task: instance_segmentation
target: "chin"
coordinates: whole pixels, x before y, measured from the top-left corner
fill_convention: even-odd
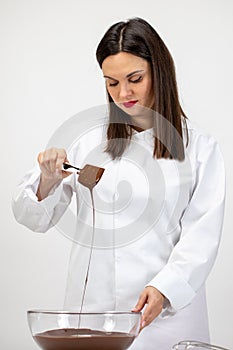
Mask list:
[[[152,109],[142,106],[143,105],[138,105],[136,106],[135,106],[131,108],[121,108],[124,112],[133,117],[142,117],[145,113],[145,115],[149,113],[147,112],[151,110]]]

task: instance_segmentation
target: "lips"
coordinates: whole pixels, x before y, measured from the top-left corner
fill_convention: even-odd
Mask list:
[[[126,102],[123,103],[124,107],[129,108],[133,107],[138,101],[139,100],[134,100]]]

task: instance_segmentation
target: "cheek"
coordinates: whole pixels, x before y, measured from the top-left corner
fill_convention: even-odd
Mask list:
[[[112,89],[106,88],[107,89],[107,93],[110,95],[111,99],[115,102],[115,100],[116,92],[114,95],[114,91]]]
[[[154,100],[154,92],[152,88],[152,85],[150,81],[148,81],[144,88],[144,99],[148,101],[150,101]]]

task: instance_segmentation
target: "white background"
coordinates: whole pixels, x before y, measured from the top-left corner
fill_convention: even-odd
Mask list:
[[[125,0],[110,1],[46,0],[0,0],[0,72],[1,156],[1,199],[0,308],[0,347],[5,350],[12,350],[16,349],[31,350],[38,348],[31,338],[27,325],[26,310],[30,308],[54,308],[62,306],[70,242],[53,228],[46,235],[33,233],[15,221],[11,209],[11,198],[16,185],[25,172],[35,165],[37,155],[46,145],[52,133],[67,119],[81,110],[105,103],[104,84],[101,73],[95,60],[95,51],[97,44],[108,27],[115,22],[136,16],[142,17],[151,23],[162,37],[174,57],[182,105],[189,118],[216,137],[220,144],[225,161],[228,187],[223,237],[216,263],[208,280],[208,302],[212,342],[233,349],[233,334],[232,330],[233,318],[233,257],[232,250],[233,242],[231,225],[232,213],[232,181],[233,177],[232,156],[233,139],[232,134],[232,120],[233,37],[233,2],[229,0],[156,0],[147,1]]]

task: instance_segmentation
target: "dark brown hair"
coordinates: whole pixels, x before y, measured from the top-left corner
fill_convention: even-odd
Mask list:
[[[151,25],[141,18],[134,18],[124,22],[120,22],[113,25],[109,28],[98,45],[96,53],[97,60],[101,68],[103,62],[108,56],[116,54],[120,52],[127,52],[140,57],[148,61],[151,67],[152,81],[152,86],[155,95],[154,116],[154,123],[153,127],[154,131],[154,149],[153,156],[157,158],[167,158],[180,160],[184,160],[184,146],[182,130],[182,115],[185,122],[186,117],[179,102],[174,62],[170,53],[163,41]],[[132,129],[130,126],[130,117],[114,103],[108,92],[109,106],[109,123],[107,133],[107,137],[108,141],[106,150],[114,159],[121,156],[126,148],[132,135]]]

